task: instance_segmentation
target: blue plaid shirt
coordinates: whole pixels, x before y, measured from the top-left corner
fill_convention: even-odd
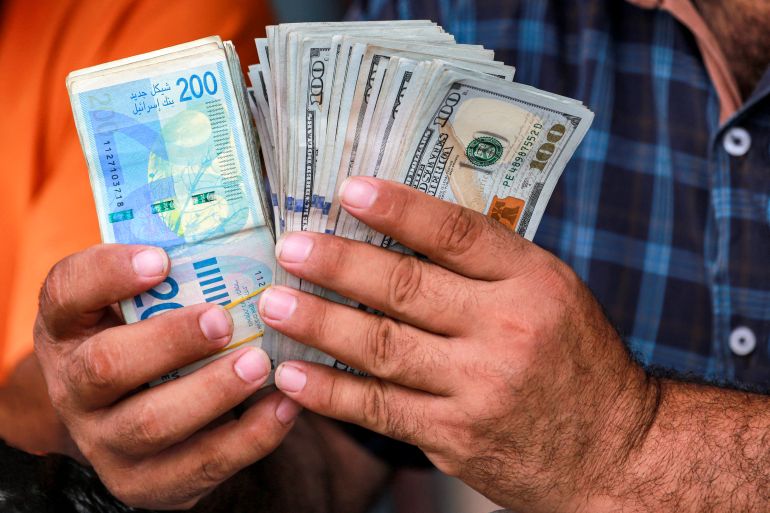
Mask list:
[[[433,19],[455,35],[458,42],[482,44],[496,51],[496,58],[517,66],[516,81],[582,100],[596,115],[593,126],[561,178],[534,241],[568,263],[592,289],[633,351],[645,362],[733,384],[770,385],[770,69],[740,111],[720,126],[718,97],[705,68],[693,35],[665,11],[641,9],[617,0],[437,0],[414,2],[403,0],[372,0],[354,6],[353,17],[368,19]]]

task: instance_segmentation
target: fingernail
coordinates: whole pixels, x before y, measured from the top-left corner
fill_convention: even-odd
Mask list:
[[[300,369],[291,365],[285,364],[281,364],[276,373],[276,384],[278,388],[284,391],[294,393],[302,391],[307,381],[307,375]]]
[[[238,358],[234,365],[235,373],[244,381],[250,384],[266,377],[270,370],[271,365],[268,357],[264,350],[255,348],[251,348]]]
[[[313,245],[313,241],[310,237],[297,233],[290,233],[280,238],[276,246],[276,257],[283,262],[292,263],[301,263],[306,261],[312,251]]]
[[[262,293],[259,304],[260,310],[264,317],[273,320],[279,321],[284,320],[291,316],[295,310],[297,305],[297,300],[294,295],[278,288],[273,287]]]
[[[199,320],[199,325],[202,332],[206,338],[219,344],[227,342],[232,334],[233,324],[231,315],[227,311],[220,307],[216,306],[211,308],[200,315]]]
[[[297,403],[286,396],[279,404],[276,409],[275,414],[278,420],[283,424],[290,424],[298,415],[303,408]]]
[[[339,194],[342,203],[348,206],[356,208],[368,208],[373,204],[377,195],[377,189],[367,181],[355,178],[347,178],[341,186]]]
[[[132,263],[134,269],[137,275],[144,277],[156,277],[165,274],[168,259],[166,253],[160,249],[154,248],[143,250],[133,256]]]

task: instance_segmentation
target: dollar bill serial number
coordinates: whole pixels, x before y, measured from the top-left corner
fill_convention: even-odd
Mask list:
[[[535,123],[528,134],[515,156],[511,165],[504,178],[503,185],[507,187],[511,185],[510,181],[514,179],[515,173],[525,163],[526,159],[540,135],[544,126],[539,123]]]
[[[560,123],[556,123],[550,128],[546,134],[546,141],[541,144],[538,148],[534,158],[529,161],[529,168],[544,172],[545,166],[556,150],[556,144],[562,139],[566,132],[566,127]],[[535,123],[516,154],[504,178],[503,185],[510,186],[515,174],[525,163],[540,137],[543,129],[543,125],[539,123]]]

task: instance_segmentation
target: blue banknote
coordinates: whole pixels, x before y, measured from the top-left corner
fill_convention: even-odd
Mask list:
[[[233,53],[216,37],[171,49],[72,73],[67,81],[75,119],[88,166],[103,240],[107,242],[154,245],[165,249],[171,260],[170,275],[162,284],[121,304],[127,322],[135,322],[172,309],[204,302],[220,304],[232,312],[235,324],[233,340],[226,351],[245,344],[263,345],[265,327],[256,310],[257,294],[271,283],[274,260],[274,238],[265,214],[265,197],[252,129],[243,113],[246,104],[240,75],[234,77]],[[181,376],[206,362],[170,373],[165,379]]]

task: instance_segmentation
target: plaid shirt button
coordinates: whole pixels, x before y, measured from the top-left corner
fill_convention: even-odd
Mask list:
[[[741,326],[734,329],[730,335],[729,340],[729,346],[733,353],[739,356],[745,356],[751,353],[756,348],[756,339],[755,335],[751,329],[745,326]]]
[[[729,130],[725,135],[723,139],[723,145],[726,152],[733,157],[740,157],[746,154],[749,150],[751,146],[751,137],[748,131],[742,128],[734,127]]]

